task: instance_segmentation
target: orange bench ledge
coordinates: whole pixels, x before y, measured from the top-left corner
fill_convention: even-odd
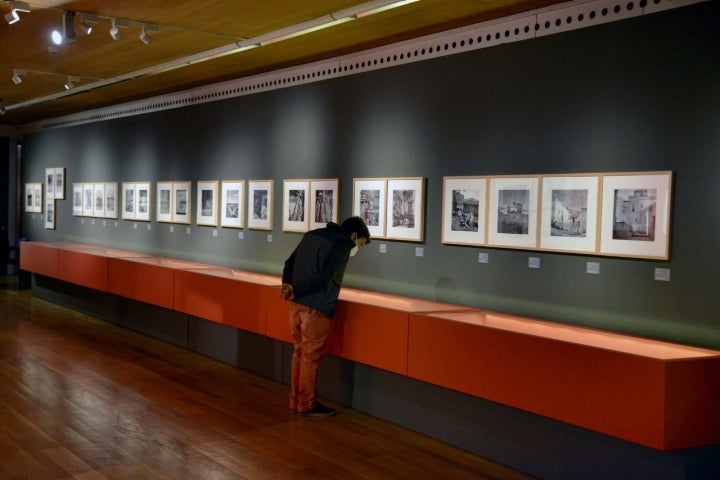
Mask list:
[[[720,352],[590,329],[486,312],[411,314],[410,321],[408,376],[634,442],[660,450],[672,450],[720,443]]]

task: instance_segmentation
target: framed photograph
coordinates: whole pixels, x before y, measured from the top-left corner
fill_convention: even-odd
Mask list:
[[[25,212],[34,213],[41,213],[43,204],[42,193],[42,183],[25,183],[25,189],[24,208]]]
[[[488,245],[515,248],[526,248],[533,249],[537,248],[538,190],[539,177],[496,177],[489,179],[488,217]]]
[[[372,238],[385,238],[385,224],[387,181],[385,178],[357,178],[353,180],[353,207],[352,212],[353,216],[360,216],[365,221]]]
[[[273,230],[273,218],[272,214],[273,208],[273,192],[274,180],[250,180],[248,183],[248,228],[260,230]]]
[[[213,226],[217,226],[218,208],[218,181],[197,181],[197,216],[196,221],[197,225]]]
[[[82,185],[82,197],[83,195],[82,202],[83,202],[82,209],[82,215],[90,217],[93,216],[94,206],[94,189],[93,184],[86,183]]]
[[[51,198],[55,198],[55,168],[45,168],[45,186],[46,198],[50,199]]]
[[[172,223],[191,224],[191,181],[185,181],[183,182],[173,182],[172,219]]]
[[[135,214],[135,220],[144,221],[151,221],[151,206],[150,202],[151,190],[151,182],[136,182],[136,188],[135,199],[136,203]]]
[[[541,190],[540,235],[540,249],[575,252],[593,253],[597,251],[597,228],[599,189],[599,175],[563,175],[542,177]]]
[[[464,245],[484,245],[486,241],[486,233],[487,179],[482,177],[443,177],[442,233],[442,243]]]
[[[391,239],[423,242],[424,224],[423,220],[424,209],[424,177],[414,177],[412,178],[388,178],[387,183],[386,232],[386,238]]]
[[[157,194],[156,217],[156,222],[165,222],[167,223],[172,222],[173,202],[173,186],[172,182],[157,182]]]
[[[99,184],[93,184],[93,217],[105,217],[105,186],[104,182]]]
[[[52,198],[46,198],[45,203],[44,224],[44,228],[49,229],[55,229],[55,214],[56,216],[55,207],[55,200]]]
[[[122,183],[123,197],[123,203],[122,218],[125,220],[136,220],[136,207],[137,203],[136,198],[136,183]]]
[[[65,167],[54,167],[54,180],[55,184],[54,189],[54,199],[65,199]]]
[[[309,210],[308,199],[310,180],[284,180],[283,185],[283,222],[282,227],[283,231],[294,232],[304,232],[308,231],[309,221]]]
[[[330,179],[326,180],[311,180],[310,185],[310,220],[309,229],[313,229],[325,227],[327,223],[331,222],[338,223],[339,183],[339,179]]]
[[[240,228],[244,228],[244,218],[243,214],[244,210],[244,191],[245,181],[236,180],[234,181],[222,181],[221,188],[221,205],[220,209],[221,217],[221,227]]]
[[[72,186],[73,195],[72,193],[72,212],[73,216],[83,216],[83,184],[79,183],[74,183]]]
[[[115,219],[118,218],[117,201],[117,186],[118,186],[116,182],[110,182],[104,184],[104,188],[105,198],[104,202],[105,210],[104,218],[111,218]]]
[[[602,174],[602,201],[600,254],[648,258],[665,260],[669,259],[669,251],[672,187],[672,171],[659,172],[616,173]]]

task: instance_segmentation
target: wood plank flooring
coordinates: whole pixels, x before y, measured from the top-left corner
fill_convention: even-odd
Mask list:
[[[470,479],[524,480],[530,477],[461,450],[338,404],[339,414],[331,418],[307,418],[291,415],[287,406],[288,386],[33,297],[30,291],[14,289],[13,277],[0,277],[0,480],[195,479]]]

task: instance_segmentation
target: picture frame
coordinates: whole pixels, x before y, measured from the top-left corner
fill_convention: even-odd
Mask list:
[[[365,221],[372,238],[384,238],[386,223],[385,219],[386,211],[387,178],[355,178],[353,181],[353,205],[352,212],[353,216],[359,216]]]
[[[538,216],[539,178],[535,176],[511,176],[509,177],[490,177],[489,184],[487,232],[488,246],[494,246],[510,248],[536,249],[538,236],[537,228]]]
[[[189,181],[184,181],[182,182],[173,182],[173,199],[172,203],[173,207],[172,214],[172,222],[182,224],[191,224],[192,201],[191,182]]]
[[[55,180],[54,197],[56,199],[65,199],[65,167],[55,167],[54,170],[54,182]]]
[[[308,200],[309,194],[310,180],[291,179],[293,180],[283,180],[283,217],[282,230],[286,232],[304,232],[308,231],[309,225],[309,204]]]
[[[218,181],[197,181],[197,192],[196,197],[197,201],[196,220],[196,225],[211,226],[217,226],[218,210]]]
[[[136,209],[137,205],[136,194],[136,183],[123,182],[122,187],[123,192],[122,217],[125,220],[136,220]]]
[[[386,220],[386,239],[422,242],[424,230],[424,187],[425,181],[424,177],[408,177],[406,178],[388,178],[387,185]]]
[[[98,183],[93,185],[93,217],[105,217],[105,183]]]
[[[244,228],[244,214],[245,182],[241,180],[221,181],[221,194],[220,221],[221,227],[232,228]]]
[[[46,198],[55,198],[55,167],[45,168],[45,194]]]
[[[599,184],[600,178],[598,174],[578,174],[572,175],[542,176],[541,181],[540,235],[539,248],[545,250],[579,253],[597,253],[597,235],[599,196]]]
[[[463,177],[443,177],[442,231],[441,242],[445,244],[468,245],[485,245],[487,241],[486,236],[487,201],[487,177],[465,176]]]
[[[157,192],[156,201],[156,221],[162,223],[172,223],[173,217],[172,213],[174,208],[173,199],[173,182],[157,182],[156,187]]]
[[[72,188],[73,193],[72,196],[72,216],[83,216],[83,183],[73,183]]]
[[[600,239],[600,253],[604,255],[621,256],[665,260],[669,260],[672,188],[673,172],[669,171],[649,172],[606,173],[602,175],[602,197]]]
[[[93,215],[94,207],[94,191],[93,184],[89,183],[82,183],[82,196],[83,194],[82,203],[83,201],[82,210],[82,215],[90,217]]]
[[[43,209],[43,198],[42,200],[43,183],[37,182],[25,183],[25,188],[24,211],[30,213],[41,213]]]
[[[313,179],[310,183],[310,196],[309,201],[310,205],[309,226],[309,230],[325,227],[329,222],[338,223],[339,197],[339,179],[325,179],[317,180]]]
[[[248,180],[248,228],[256,230],[273,230],[273,200],[274,180]]]
[[[117,219],[118,215],[118,211],[117,190],[118,184],[115,182],[109,182],[104,184],[105,198],[105,213],[104,217],[107,218]]]
[[[135,214],[135,220],[140,221],[151,221],[151,182],[136,182],[136,188],[135,199],[136,203]]]
[[[44,228],[54,230],[56,223],[55,198],[46,198],[45,201],[44,222]]]

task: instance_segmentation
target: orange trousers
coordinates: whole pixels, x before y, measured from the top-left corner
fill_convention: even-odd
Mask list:
[[[331,318],[317,310],[294,302],[290,302],[290,325],[294,346],[292,358],[292,368],[290,402],[290,409],[300,412],[306,411],[315,407],[318,402],[318,396],[316,390],[317,372],[324,353],[325,344],[332,324]]]

